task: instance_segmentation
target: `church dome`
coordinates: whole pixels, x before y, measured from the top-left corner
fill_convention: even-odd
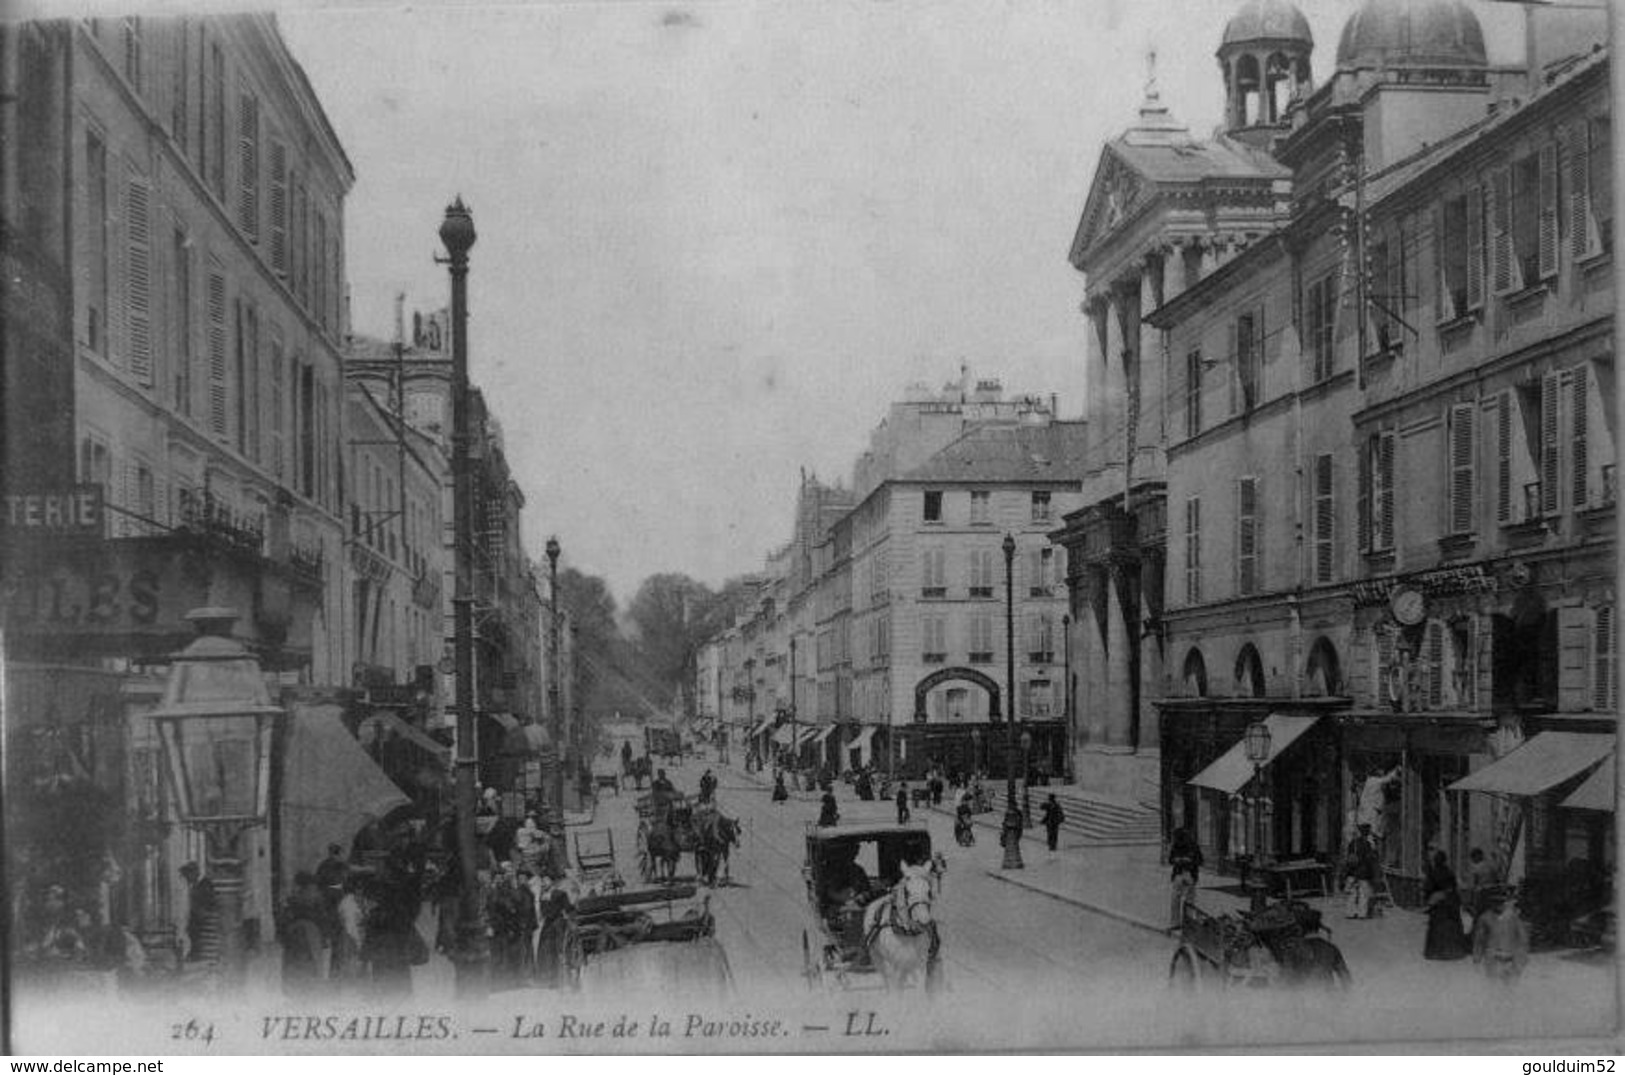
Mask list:
[[[1220,49],[1229,45],[1266,40],[1278,41],[1285,40],[1296,41],[1312,48],[1313,40],[1309,25],[1304,15],[1288,0],[1247,0],[1226,25]]]
[[[1387,67],[1487,67],[1487,53],[1480,23],[1463,0],[1366,0],[1344,26],[1337,51],[1336,66],[1340,69]]]

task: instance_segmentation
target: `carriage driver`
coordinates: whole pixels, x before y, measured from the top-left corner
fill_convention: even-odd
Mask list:
[[[851,909],[854,905],[861,906],[872,897],[872,882],[864,868],[856,861],[861,846],[856,843],[836,844],[825,864],[825,888],[827,901],[832,911]]]

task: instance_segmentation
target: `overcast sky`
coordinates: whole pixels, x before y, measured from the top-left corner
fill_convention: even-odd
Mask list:
[[[788,539],[800,467],[843,480],[872,428],[909,382],[951,380],[962,362],[1020,392],[1059,393],[1064,417],[1082,413],[1082,280],[1065,259],[1101,145],[1135,119],[1153,46],[1162,99],[1199,134],[1213,130],[1223,94],[1214,52],[1236,0],[931,0],[661,3],[311,4],[279,8],[283,32],[318,93],[359,175],[345,209],[353,320],[357,332],[389,337],[396,292],[420,310],[448,302],[446,271],[432,262],[443,207],[459,192],[472,210],[480,238],[471,254],[471,371],[503,423],[513,472],[526,493],[525,542],[534,554],[556,532],[567,564],[607,577],[623,604],[647,574],[678,570],[710,583],[760,567],[765,552]],[[1316,35],[1315,77],[1323,78],[1352,0],[1303,5]],[[1493,60],[1518,58],[1516,8],[1479,3]]]

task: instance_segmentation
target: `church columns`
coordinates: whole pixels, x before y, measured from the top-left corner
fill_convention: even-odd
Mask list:
[[[1129,748],[1133,741],[1134,701],[1134,663],[1132,651],[1137,644],[1137,631],[1130,632],[1128,618],[1134,615],[1138,602],[1126,570],[1122,565],[1114,563],[1106,568],[1107,624],[1106,644],[1109,661],[1106,678],[1108,698],[1104,742],[1108,747]]]

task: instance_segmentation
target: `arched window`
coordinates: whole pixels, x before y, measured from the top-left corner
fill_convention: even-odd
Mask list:
[[[1339,659],[1335,648],[1327,638],[1320,636],[1311,646],[1306,667],[1306,693],[1313,698],[1342,695],[1342,684]]]
[[[1262,94],[1262,77],[1258,60],[1254,55],[1244,54],[1236,62],[1233,90],[1237,118],[1243,126],[1251,126],[1262,122],[1263,99]]]
[[[1185,697],[1206,697],[1208,693],[1208,682],[1205,662],[1199,649],[1193,647],[1188,653],[1183,665],[1182,678]]]
[[[1243,647],[1238,655],[1235,667],[1235,696],[1240,697],[1265,698],[1265,680],[1261,658],[1255,647],[1250,643]]]

